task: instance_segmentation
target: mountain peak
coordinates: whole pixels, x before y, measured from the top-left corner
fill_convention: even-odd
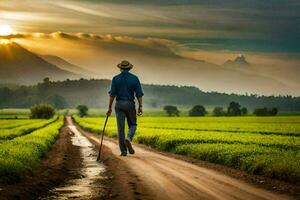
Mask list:
[[[249,64],[246,60],[245,56],[241,54],[235,58],[234,62],[240,64],[244,64],[248,65]]]
[[[247,61],[245,56],[241,54],[237,56],[234,60],[230,60],[230,59],[225,62],[224,65],[227,66],[231,66],[235,65],[242,66],[250,65],[248,61]]]

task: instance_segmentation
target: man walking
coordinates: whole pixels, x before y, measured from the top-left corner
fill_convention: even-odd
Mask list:
[[[118,133],[118,138],[121,156],[127,156],[127,148],[130,154],[134,154],[135,152],[132,146],[131,142],[134,136],[136,130],[137,124],[136,111],[134,97],[135,95],[139,103],[137,115],[142,115],[142,99],[143,93],[140,82],[138,77],[129,72],[133,67],[133,65],[125,60],[116,66],[120,69],[121,73],[113,78],[111,84],[111,89],[109,92],[110,97],[109,100],[109,107],[107,113],[108,116],[110,116],[112,112],[112,105],[115,98],[116,98],[115,110],[116,114]],[[129,128],[126,139],[124,130],[125,126],[125,117],[127,120],[128,128]]]

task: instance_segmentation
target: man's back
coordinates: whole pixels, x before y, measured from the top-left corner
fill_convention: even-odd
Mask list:
[[[121,73],[116,76],[112,79],[111,89],[109,93],[112,96],[116,97],[116,101],[117,100],[134,101],[134,96],[135,94],[137,98],[143,96],[143,94],[140,82],[137,76],[134,75],[127,71],[122,71]]]

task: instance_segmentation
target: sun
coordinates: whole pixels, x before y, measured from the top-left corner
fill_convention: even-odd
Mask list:
[[[0,36],[7,36],[11,35],[13,31],[12,28],[8,25],[0,25]]]

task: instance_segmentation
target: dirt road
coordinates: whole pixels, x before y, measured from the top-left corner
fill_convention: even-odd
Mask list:
[[[274,200],[279,199],[292,199],[291,197],[280,195],[258,188],[236,179],[227,176],[210,169],[200,167],[187,162],[163,155],[150,151],[145,148],[135,146],[136,154],[125,157],[120,157],[118,145],[114,140],[106,138],[103,145],[111,151],[104,152],[104,163],[111,167],[115,178],[114,186],[110,195],[114,199],[154,199],[165,200],[169,199],[176,200],[223,199],[221,200],[238,199],[249,200],[270,199]],[[99,136],[80,130],[83,134],[95,144],[99,144]]]

